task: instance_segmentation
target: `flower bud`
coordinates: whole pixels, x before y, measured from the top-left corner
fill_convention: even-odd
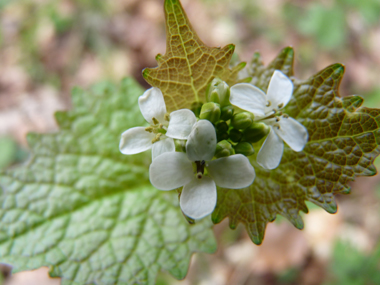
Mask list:
[[[217,141],[228,140],[229,138],[229,134],[226,132],[220,132],[218,133],[217,134]]]
[[[237,129],[231,129],[229,133],[229,138],[232,139],[230,140],[234,142],[238,142],[242,139],[243,135],[242,132],[241,132]]]
[[[230,90],[228,85],[225,82],[218,78],[214,78],[210,84],[209,85],[207,89],[206,97],[208,102],[214,102],[219,104],[222,106],[229,105]]]
[[[232,126],[237,129],[245,129],[249,127],[253,122],[253,115],[247,112],[236,113],[232,118],[231,121]]]
[[[254,123],[248,128],[244,130],[243,137],[244,140],[249,142],[253,143],[257,142],[266,136],[267,136],[270,130],[270,127],[266,125],[267,124],[260,122],[262,123]]]
[[[207,102],[209,103],[206,103],[202,106],[201,111],[199,117],[200,119],[204,119],[208,120],[214,124],[220,120],[220,113],[221,115],[220,105],[216,103],[212,102]]]
[[[232,117],[234,113],[234,109],[232,105],[228,105],[221,108],[221,120],[226,121],[230,120]]]
[[[254,149],[251,143],[245,142],[241,142],[234,146],[235,153],[240,154],[242,154],[246,156],[250,156],[250,155],[254,154]]]
[[[226,157],[235,154],[235,151],[231,144],[227,141],[226,140],[222,140],[217,144],[215,153],[215,157],[219,158],[222,157]]]
[[[223,133],[228,131],[228,127],[229,128],[227,123],[225,122],[220,122],[215,125],[216,130],[217,134],[218,132]]]
[[[175,151],[178,152],[186,152],[186,141],[184,140],[179,140],[175,139],[174,141],[175,145]]]
[[[194,113],[196,117],[199,117],[203,103],[199,102],[193,102],[190,108],[190,110]]]

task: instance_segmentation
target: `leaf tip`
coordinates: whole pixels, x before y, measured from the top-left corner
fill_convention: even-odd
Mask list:
[[[351,187],[346,187],[339,193],[343,194],[347,195],[345,194],[350,194],[351,192]]]
[[[144,68],[142,72],[143,77],[146,81],[149,76],[150,69],[148,68]]]
[[[304,223],[302,218],[299,214],[295,217],[290,217],[292,218],[287,217],[288,219],[297,229],[302,230],[304,227]]]
[[[367,169],[368,173],[366,173],[366,176],[373,176],[377,174],[377,170],[376,168],[372,163]]]
[[[345,67],[344,64],[338,63],[331,65],[331,68],[333,68],[335,74],[340,78],[342,77],[345,71]]]
[[[252,242],[256,244],[257,245],[261,245],[263,241],[263,238],[262,238],[258,236],[251,236],[251,238]]]
[[[235,49],[235,45],[234,44],[230,44],[225,47],[231,51],[234,51]]]
[[[350,112],[352,113],[354,112],[363,104],[364,100],[361,96],[355,95],[351,95],[353,96],[347,96],[342,98],[344,108]]]
[[[224,218],[220,215],[218,215],[217,216],[216,211],[214,211],[211,216],[211,221],[212,219],[213,224],[217,224],[221,222],[223,219]]]
[[[328,213],[333,214],[335,214],[337,212],[338,208],[336,203],[334,202],[336,201],[332,201],[329,203],[325,203],[322,205],[323,209],[325,209]]]
[[[287,46],[289,47],[285,47],[282,52],[288,55],[289,56],[293,56],[294,54],[294,50],[292,46]]]
[[[161,62],[162,58],[162,55],[161,54],[157,54],[155,58],[158,63]]]

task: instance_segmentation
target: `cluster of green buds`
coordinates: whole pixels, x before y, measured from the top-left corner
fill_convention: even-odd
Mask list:
[[[266,124],[258,122],[254,122],[254,114],[247,112],[242,112],[237,108],[232,106],[230,102],[230,88],[225,82],[218,78],[214,78],[209,85],[206,92],[206,97],[208,102],[202,105],[198,104],[193,104],[192,111],[201,119],[209,120],[215,126],[217,137],[217,146],[215,154],[217,158],[229,156],[235,154],[242,154],[246,156],[251,156],[254,152],[254,148],[252,144],[258,142],[269,134],[270,129]]]

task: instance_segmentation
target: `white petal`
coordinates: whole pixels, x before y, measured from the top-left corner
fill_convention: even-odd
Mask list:
[[[204,160],[206,161],[211,160],[214,155],[216,147],[216,133],[214,127],[210,121],[206,120],[199,120],[194,126],[188,138],[186,145],[186,149],[187,155],[190,161],[200,161]]]
[[[242,109],[250,112],[256,115],[260,116],[264,116],[265,107],[267,103],[267,99],[265,93],[260,89],[250,84],[246,83],[238,83],[230,88],[230,100],[231,104],[236,106]]]
[[[183,109],[172,112],[170,115],[170,119],[169,124],[166,135],[173,138],[180,139],[187,139],[191,131],[193,126],[196,122],[196,118],[193,112],[187,109]]]
[[[291,80],[284,74],[280,70],[275,70],[269,84],[267,92],[267,100],[270,101],[271,105],[265,109],[266,112],[270,111],[274,109],[279,109],[279,104],[282,107],[286,106],[291,98],[293,91],[293,84]]]
[[[121,153],[129,155],[139,153],[147,150],[152,147],[152,141],[155,137],[155,134],[145,131],[145,127],[135,127],[128,130],[122,133],[120,142],[119,147]]]
[[[139,97],[138,101],[141,112],[146,121],[152,125],[153,123],[152,118],[155,117],[160,123],[164,123],[164,116],[166,113],[166,107],[163,95],[161,91],[157,87],[152,87],[144,92],[144,94]]]
[[[308,132],[306,128],[302,124],[296,120],[290,117],[286,118],[285,117],[281,117],[278,123],[280,125],[280,129],[274,129],[278,136],[279,136],[288,144],[290,148],[297,152],[302,151],[308,139]]]
[[[217,195],[216,187],[214,181],[209,177],[204,177],[200,179],[195,178],[189,183],[184,186],[180,199],[180,206],[185,215],[191,218],[196,219],[200,219],[212,213],[216,205],[216,201]]]
[[[161,190],[172,190],[182,186],[188,183],[194,178],[193,171],[192,163],[188,159],[185,153],[177,152],[167,152],[160,155],[155,158],[150,166],[149,173],[151,184],[155,187]]]
[[[152,149],[152,160],[153,160],[158,156],[163,153],[168,152],[173,152],[175,151],[175,147],[174,140],[171,138],[161,138],[161,139],[153,144]]]
[[[283,141],[277,136],[272,127],[257,156],[257,160],[258,164],[267,169],[272,169],[276,168],[279,164],[281,160],[284,148]]]
[[[211,161],[207,163],[207,169],[210,175],[218,186],[225,188],[238,189],[246,187],[252,184],[254,180],[255,176],[255,172],[247,157],[240,154],[230,156],[221,158]]]

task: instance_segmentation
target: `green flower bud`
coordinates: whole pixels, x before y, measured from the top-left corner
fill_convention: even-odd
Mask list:
[[[229,137],[231,140],[231,141],[235,142],[239,142],[242,138],[243,137],[243,133],[241,132],[237,129],[231,129],[229,133]]]
[[[246,156],[250,156],[250,155],[254,154],[254,149],[251,143],[245,142],[241,142],[234,146],[235,153],[240,154],[242,154]]]
[[[214,124],[220,120],[220,113],[221,115],[220,105],[216,103],[212,102],[207,102],[209,103],[206,103],[202,106],[201,111],[199,117],[200,119],[204,119],[208,120]]]
[[[222,107],[221,112],[221,120],[226,121],[230,120],[232,117],[234,113],[234,109],[232,105],[229,105]]]
[[[217,140],[218,142],[224,140],[228,140],[229,138],[229,136],[227,132],[220,132],[218,133],[217,134]]]
[[[222,140],[217,144],[215,153],[215,157],[219,158],[222,157],[226,157],[235,154],[235,151],[231,144],[227,141],[226,140]]]
[[[228,128],[228,124],[225,122],[220,122],[215,125],[216,130],[217,134],[218,132],[223,133],[227,132],[229,127]]]
[[[254,143],[259,141],[266,136],[267,136],[270,130],[270,127],[266,125],[267,124],[260,122],[262,123],[254,123],[248,128],[244,130],[243,137],[244,140],[249,142]]]
[[[214,78],[210,84],[209,85],[206,92],[206,97],[208,102],[214,102],[219,104],[222,106],[229,105],[230,90],[228,85],[225,82],[218,78]]]
[[[186,152],[186,141],[184,140],[179,140],[175,139],[174,141],[175,145],[175,151],[178,152]]]
[[[253,115],[247,112],[236,113],[232,118],[231,121],[232,126],[237,129],[245,129],[249,127],[253,122]]]
[[[190,110],[194,113],[196,117],[199,117],[203,103],[199,102],[193,102],[190,108]]]

